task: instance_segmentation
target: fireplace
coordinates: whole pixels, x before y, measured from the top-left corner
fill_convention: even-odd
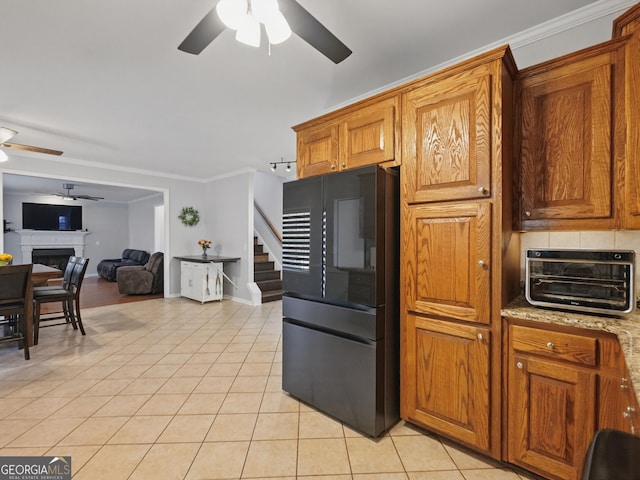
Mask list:
[[[85,237],[91,233],[87,231],[50,231],[28,230],[17,230],[14,232],[20,236],[20,245],[22,253],[22,263],[44,263],[31,257],[38,250],[47,250],[47,251],[64,249],[70,251],[70,255],[74,255],[80,257],[84,256]],[[58,255],[63,256],[59,252],[52,255],[47,254],[43,256],[54,256]],[[69,255],[65,253],[67,261]]]
[[[66,268],[70,256],[75,255],[75,248],[34,248],[32,251],[32,263],[42,264],[62,270]]]

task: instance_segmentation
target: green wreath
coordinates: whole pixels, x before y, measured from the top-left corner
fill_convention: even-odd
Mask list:
[[[184,207],[178,217],[184,225],[189,226],[194,226],[198,224],[200,219],[198,211],[192,207]]]

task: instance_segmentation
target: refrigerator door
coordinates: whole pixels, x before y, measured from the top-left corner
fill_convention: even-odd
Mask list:
[[[376,228],[377,220],[376,183],[379,167],[372,166],[343,172],[336,174],[326,175],[324,181],[324,207],[326,218],[325,253],[325,301],[333,304],[376,306]]]
[[[284,320],[283,327],[283,389],[296,397],[337,418],[361,432],[376,437],[386,430],[384,406],[382,393],[384,385],[377,365],[382,363],[383,347],[375,342],[363,342],[327,333]]]
[[[283,293],[305,298],[321,300],[323,296],[322,287],[322,238],[323,234],[322,177],[310,177],[310,178],[283,183],[283,240],[282,257],[283,279]]]

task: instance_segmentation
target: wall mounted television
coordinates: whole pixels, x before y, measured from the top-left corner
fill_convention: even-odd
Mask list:
[[[22,203],[22,223],[23,229],[62,231],[82,230],[82,206],[73,205],[40,204],[36,203]]]

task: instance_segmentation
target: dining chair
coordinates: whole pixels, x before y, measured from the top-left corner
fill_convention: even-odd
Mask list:
[[[23,348],[25,360],[29,360],[30,356],[29,351],[29,342],[25,335],[26,331],[27,313],[27,298],[30,297],[32,264],[24,264],[20,265],[9,265],[0,267],[0,318],[0,330],[4,335],[0,337],[0,343],[17,341],[19,348]]]
[[[78,257],[74,256],[70,256],[64,271],[61,285],[57,285],[37,286],[33,287],[33,292],[57,289],[62,288],[67,289],[69,285],[74,267]]]
[[[596,432],[589,446],[584,463],[582,480],[637,480],[640,476],[640,437],[626,432],[610,429],[601,429]]]
[[[34,314],[33,319],[34,345],[38,345],[39,335],[40,323],[61,320],[65,321],[41,326],[56,326],[71,323],[74,330],[80,329],[82,335],[86,334],[82,322],[80,310],[80,294],[81,286],[88,266],[89,258],[76,257],[75,263],[70,278],[67,288],[59,288],[45,289],[33,292],[33,310]],[[60,302],[62,309],[61,311],[41,313],[42,304]]]

